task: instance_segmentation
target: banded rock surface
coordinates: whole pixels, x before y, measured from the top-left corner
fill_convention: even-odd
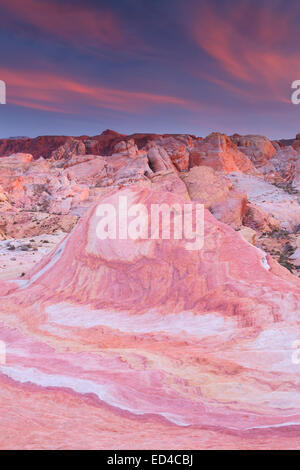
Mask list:
[[[178,204],[182,207],[187,201],[174,193],[135,186],[131,186],[101,197],[81,219],[71,233],[22,280],[1,282],[0,333],[6,344],[6,361],[0,368],[0,395],[6,411],[1,417],[0,448],[213,448],[293,448],[298,446],[300,424],[299,367],[292,362],[293,342],[299,338],[300,281],[263,252],[244,241],[240,234],[217,220],[205,209],[204,246],[198,251],[187,250],[186,244],[191,240],[114,239],[99,240],[96,235],[98,202],[108,203],[117,208],[119,196],[126,196],[131,203],[145,204],[150,215],[150,205],[156,203]]]

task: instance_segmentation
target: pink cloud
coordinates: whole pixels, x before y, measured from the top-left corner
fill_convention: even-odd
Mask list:
[[[84,106],[109,109],[117,111],[130,112],[140,112],[146,107],[152,106],[171,105],[177,106],[183,108],[195,110],[199,109],[198,105],[188,100],[178,97],[145,92],[117,89],[99,85],[90,85],[62,75],[39,72],[8,69],[0,68],[0,77],[7,82],[8,95],[7,98],[8,103],[14,104],[31,108],[64,113],[74,113],[79,112]]]
[[[293,39],[295,33],[294,18],[294,8],[287,6],[284,12],[277,11],[273,8],[261,7],[254,8],[250,1],[235,4],[221,12],[211,4],[207,4],[201,8],[191,21],[191,26],[190,30],[195,43],[211,57],[215,60],[222,72],[222,79],[206,74],[208,80],[218,84],[228,91],[242,96],[247,99],[258,100],[271,100],[279,102],[290,102],[286,94],[292,81],[300,76],[300,58]],[[289,40],[289,48],[283,47],[284,43]],[[203,75],[202,69],[197,72]]]
[[[126,36],[121,19],[111,10],[85,6],[74,3],[70,4],[58,3],[47,0],[5,0],[0,0],[1,8],[11,13],[14,19],[33,27],[42,35],[49,35],[72,44],[87,47],[112,46],[125,46]]]

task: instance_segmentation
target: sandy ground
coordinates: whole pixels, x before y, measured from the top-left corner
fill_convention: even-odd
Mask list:
[[[36,263],[40,261],[42,257],[51,251],[67,234],[60,231],[54,234],[45,234],[28,238],[18,239],[9,239],[0,241],[0,280],[17,279],[23,277]]]

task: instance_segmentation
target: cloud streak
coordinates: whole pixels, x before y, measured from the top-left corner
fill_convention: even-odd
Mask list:
[[[11,28],[17,30],[25,27],[27,34],[31,26],[31,34],[58,40],[77,46],[96,48],[101,47],[125,47],[127,36],[124,30],[124,26],[121,20],[115,12],[106,8],[102,8],[75,3],[58,3],[55,1],[41,0],[5,0],[0,0],[0,4],[2,12],[2,18],[4,12],[10,15],[10,21],[1,21],[4,28]]]
[[[221,79],[217,78],[208,79],[232,93],[242,95],[245,99],[260,100],[271,100],[279,102],[288,102],[286,92],[290,84],[300,73],[300,62],[299,53],[295,46],[297,42],[292,43],[296,34],[294,2],[287,4],[284,11],[274,9],[271,4],[267,2],[263,6],[254,6],[252,1],[231,4],[221,11],[211,4],[207,3],[199,9],[191,22],[190,29],[195,43],[213,59],[221,71]]]
[[[7,99],[8,104],[14,104],[20,106],[48,111],[64,113],[79,113],[86,107],[89,109],[97,109],[102,108],[122,112],[132,112],[137,113],[141,112],[146,108],[153,107],[167,106],[171,105],[187,109],[194,110],[199,109],[200,106],[191,101],[177,97],[146,92],[116,89],[100,85],[90,85],[62,75],[37,72],[30,72],[23,70],[16,70],[0,68],[0,76],[6,81],[8,90]]]

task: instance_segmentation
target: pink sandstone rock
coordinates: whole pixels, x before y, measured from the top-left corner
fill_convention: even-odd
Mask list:
[[[69,180],[74,181],[78,183],[90,185],[94,185],[102,178],[107,175],[105,169],[107,163],[105,158],[100,156],[96,157],[91,155],[92,158],[86,160],[81,163],[79,162],[71,166],[69,165],[62,171],[62,175],[67,177]],[[86,158],[87,156],[83,157]]]
[[[149,165],[153,172],[158,172],[172,170],[174,169],[174,166],[169,155],[164,148],[154,143],[151,143],[146,146]]]
[[[120,153],[127,157],[131,158],[135,158],[139,152],[138,148],[135,144],[135,143],[134,139],[130,139],[126,141],[122,141],[118,143],[114,146],[113,154],[118,153]]]
[[[297,155],[299,155],[297,160],[295,163],[294,177],[292,183],[294,187],[298,192],[299,194],[300,190],[300,154]]]
[[[283,189],[267,182],[262,176],[245,174],[235,172],[234,173],[227,174],[236,190],[245,192],[249,201],[260,208],[267,215],[277,220],[282,228],[292,231],[300,222],[300,206],[297,199],[294,195]]]
[[[234,448],[285,449],[299,446],[300,408],[298,387],[299,366],[292,362],[293,342],[299,338],[300,281],[226,225],[219,222],[206,210],[204,247],[198,251],[186,250],[186,240],[100,240],[96,237],[97,203],[79,222],[71,233],[21,281],[1,282],[0,335],[6,346],[6,362],[0,366],[0,396],[6,412],[1,415],[0,447],[12,449],[95,448],[105,449],[162,448]],[[152,203],[185,204],[185,200],[169,192],[161,192],[133,186],[104,197],[101,201],[117,206],[119,196],[127,196],[133,203],[144,203],[148,209]]]
[[[80,140],[69,138],[64,144],[57,149],[52,152],[51,154],[51,158],[55,160],[66,159],[70,158],[71,155],[85,155],[86,151],[86,149],[84,143]]]
[[[295,139],[292,144],[293,148],[298,152],[300,151],[300,134],[297,134]]]
[[[276,219],[269,214],[265,212],[258,206],[249,202],[248,202],[246,206],[245,214],[243,220],[243,224],[259,232],[271,232],[275,230],[280,230],[280,221]]]
[[[92,136],[83,135],[78,137],[62,136],[40,136],[32,139],[28,137],[20,138],[0,139],[0,156],[6,156],[19,152],[32,154],[35,160],[41,157],[48,159],[55,154],[59,159],[64,154],[63,158],[68,157],[68,153],[63,150],[66,143],[66,150],[72,141],[83,142],[85,149],[85,153],[96,155],[111,155],[116,144],[122,141],[126,142],[133,139],[139,150],[142,149],[148,142],[166,137],[166,138],[173,137],[181,141],[186,145],[189,145],[188,141],[196,136],[184,135],[168,135],[157,134],[137,133],[130,135],[121,134],[112,130],[108,129],[98,135]],[[84,149],[76,144],[74,149]],[[59,149],[58,153],[54,153]]]
[[[18,154],[0,159],[0,239],[35,236],[42,233],[70,232],[79,217],[83,217],[70,236],[31,272],[17,281],[1,282],[0,336],[8,345],[7,363],[0,370],[0,396],[6,407],[0,422],[6,431],[0,434],[0,448],[117,448],[148,447],[155,448],[194,448],[287,448],[297,446],[299,419],[297,365],[292,362],[294,340],[298,340],[299,280],[262,251],[249,245],[255,243],[263,249],[284,251],[288,241],[295,250],[289,260],[298,267],[297,237],[300,153],[282,142],[271,142],[259,136],[225,136],[217,133],[202,139],[191,136],[138,134],[126,137],[108,130],[103,136],[66,139],[61,148],[53,138],[56,154],[45,147],[45,140],[24,142],[23,152],[33,148],[33,154]],[[125,194],[142,203],[172,203],[203,202],[215,216],[205,212],[205,245],[199,252],[188,252],[179,240],[101,241],[95,239],[95,206],[100,200],[116,204],[116,197]],[[295,232],[277,240],[265,234],[282,228]],[[73,427],[75,409],[81,432]],[[36,157],[41,148],[47,159]],[[16,429],[27,429],[21,436]]]
[[[213,133],[204,139],[199,140],[195,142],[193,147],[190,152],[190,159],[189,164],[190,168],[203,165],[211,167],[215,170],[227,173],[235,171],[250,172],[254,171],[254,167],[249,158],[246,157],[229,138],[229,137],[224,134],[217,133]]]
[[[231,137],[232,142],[237,145],[240,150],[251,159],[255,166],[259,166],[264,164],[271,158],[276,154],[276,150],[274,146],[270,140],[263,136],[257,135],[251,135],[241,136],[236,134]]]
[[[143,152],[141,155],[137,155],[134,159],[130,158],[125,162],[121,168],[117,170],[113,176],[113,183],[118,186],[122,185],[122,186],[131,184],[140,180],[146,180],[152,174],[152,170],[149,166],[148,158]]]
[[[28,138],[22,138],[0,139],[0,157],[4,156],[8,156],[17,153],[27,153],[33,155],[34,158],[37,159],[41,157],[50,158],[52,152],[65,143],[70,138],[66,136],[40,136],[34,139]]]
[[[95,190],[98,186],[121,185],[127,185],[139,180],[144,180],[151,176],[152,171],[148,164],[148,159],[145,151],[138,151],[133,142],[126,143],[133,153],[120,153],[107,157],[74,153],[73,143],[77,145],[77,141],[68,141],[60,151],[68,152],[68,159],[63,153],[59,153],[47,160],[40,158],[34,161],[32,155],[22,154],[14,155],[0,159],[0,179],[1,191],[0,212],[13,210],[30,212],[35,211],[47,212],[51,214],[68,214],[72,211],[82,212],[93,203]],[[166,153],[166,159],[170,160]]]
[[[181,177],[187,187],[190,196],[193,201],[197,201],[205,205],[206,208],[210,210],[217,219],[235,228],[241,227],[247,202],[247,198],[245,194],[238,191],[233,190],[231,181],[221,174],[219,174],[210,167],[202,166],[200,167],[194,167],[187,173],[182,174]]]
[[[241,226],[240,230],[239,231],[240,235],[247,241],[253,245],[256,246],[256,244],[257,232],[253,229],[247,226]]]
[[[5,211],[13,209],[12,208],[12,207],[8,201],[8,196],[6,192],[5,192],[1,186],[0,187],[0,213]]]
[[[190,136],[186,136],[165,136],[158,139],[155,142],[166,151],[170,158],[173,164],[174,164],[178,171],[183,171],[188,169],[189,165],[189,147],[193,144],[193,140]]]
[[[189,202],[191,200],[186,186],[184,183],[175,172],[171,170],[172,171],[167,171],[155,173],[151,176],[151,186],[154,190],[170,192],[176,194]]]
[[[18,238],[30,237],[42,234],[51,234],[59,230],[65,232],[70,232],[76,224],[78,219],[75,215],[69,215],[71,214],[64,215],[52,214],[41,212],[32,212],[28,211],[24,212],[17,212],[8,211],[0,213],[0,230],[6,235],[5,238]]]
[[[297,166],[299,166],[300,158],[300,153],[298,153],[291,147],[289,146],[284,148],[277,151],[277,153],[262,166],[260,166],[259,170],[264,176],[265,180],[273,184],[281,185],[283,188],[289,185],[293,185],[297,186],[296,180],[299,173]]]
[[[232,190],[226,200],[213,203],[210,208],[210,212],[219,220],[224,223],[229,225],[233,228],[236,229],[240,228],[243,223],[243,219],[246,211],[247,199],[246,194],[238,191]]]

